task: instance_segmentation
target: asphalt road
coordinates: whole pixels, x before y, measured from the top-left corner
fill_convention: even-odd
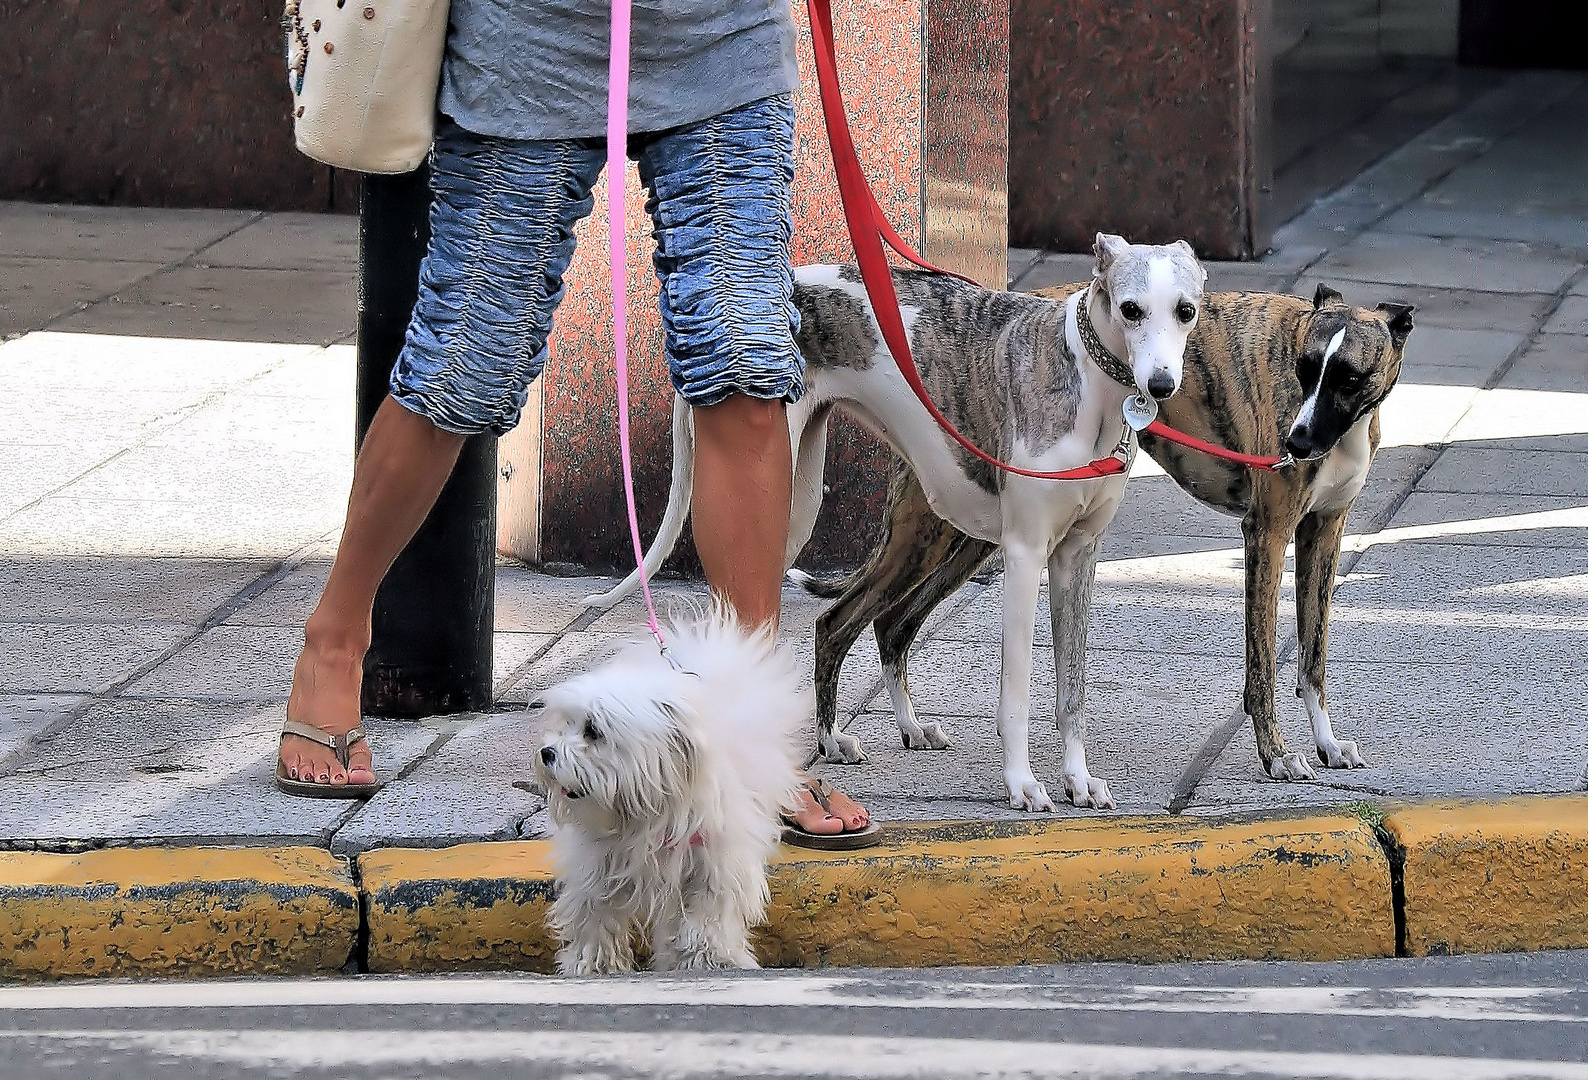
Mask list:
[[[770,972],[716,977],[561,980],[528,976],[165,983],[106,983],[0,988],[0,1078],[245,1080],[283,1076],[375,1078],[634,1077],[805,1077],[890,1078],[1215,1076],[1433,1080],[1588,1079],[1588,952],[1333,964],[1081,965],[992,970],[954,969],[825,973]]]

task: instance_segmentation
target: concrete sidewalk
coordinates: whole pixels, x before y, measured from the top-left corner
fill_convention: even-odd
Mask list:
[[[366,805],[287,799],[269,783],[291,661],[332,552],[350,474],[355,223],[334,217],[5,205],[0,213],[0,565],[0,850],[76,851],[128,844],[303,845],[342,854],[539,836],[539,800],[523,789],[534,735],[521,704],[638,623],[635,605],[595,619],[577,601],[611,581],[554,577],[508,563],[498,568],[497,714],[370,724],[385,791]],[[1418,798],[1577,791],[1588,777],[1588,280],[1588,81],[1574,75],[1521,74],[1421,135],[1284,228],[1263,263],[1212,265],[1210,287],[1310,291],[1323,279],[1363,306],[1394,298],[1419,305],[1406,368],[1384,411],[1386,444],[1355,513],[1333,621],[1329,691],[1338,734],[1358,741],[1371,766],[1296,785],[1266,780],[1238,705],[1242,671],[1241,564],[1237,524],[1198,507],[1144,460],[1106,543],[1095,600],[1090,659],[1090,765],[1111,784],[1121,815],[1298,811]],[[868,640],[845,666],[841,713],[872,755],[868,766],[821,768],[888,822],[1007,819],[994,731],[1000,584],[971,583],[929,623],[911,667],[917,706],[954,735],[950,753],[902,751]],[[1027,290],[1087,276],[1084,257],[1012,251],[1013,287]],[[821,604],[789,590],[785,634],[810,664],[810,629]],[[1051,710],[1054,690],[1045,618],[1039,618],[1033,713]],[[1035,725],[1032,757],[1039,778],[1057,779],[1060,747],[1051,725]],[[1281,688],[1294,684],[1293,617],[1283,609]],[[1302,709],[1280,703],[1292,747],[1311,745]],[[697,584],[667,582],[663,594],[701,595]]]

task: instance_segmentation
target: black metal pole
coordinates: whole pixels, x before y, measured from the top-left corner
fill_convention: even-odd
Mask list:
[[[425,523],[398,559],[379,590],[374,607],[373,641],[364,666],[363,709],[368,715],[403,718],[486,709],[491,704],[496,516],[496,438],[485,435],[469,438],[450,479]],[[428,241],[428,168],[400,176],[364,176],[361,183],[359,239],[360,275],[357,344],[357,438],[359,446],[387,392],[390,373],[401,347],[416,297],[420,264]]]

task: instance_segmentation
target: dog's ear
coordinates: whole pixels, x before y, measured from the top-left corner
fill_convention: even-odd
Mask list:
[[[1094,277],[1103,278],[1113,261],[1123,253],[1130,246],[1120,235],[1097,233],[1094,243],[1094,254],[1095,258]]]
[[[1196,265],[1201,275],[1201,280],[1205,283],[1207,279],[1206,269],[1202,266],[1194,249],[1187,241],[1181,239],[1176,241],[1170,246],[1181,252]]]
[[[1318,310],[1330,304],[1344,304],[1344,299],[1341,293],[1326,284],[1320,282],[1315,292],[1313,300],[1314,309]]]
[[[1377,310],[1385,314],[1392,340],[1397,348],[1402,348],[1413,328],[1412,315],[1415,309],[1413,305],[1391,302],[1377,304]]]

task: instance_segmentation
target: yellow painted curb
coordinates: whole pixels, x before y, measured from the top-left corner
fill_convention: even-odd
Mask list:
[[[0,852],[0,979],[227,974],[305,974],[333,972],[345,965],[355,949],[360,922],[357,893],[344,862],[317,848],[116,848],[69,855],[32,852]]]
[[[496,969],[552,972],[555,946],[545,930],[545,916],[554,892],[548,845],[541,841],[466,844],[442,849],[380,849],[358,856],[368,932],[367,955],[369,971],[379,973]]]
[[[1235,958],[1333,959],[1395,955],[1389,863],[1372,831],[1354,816],[1327,816],[1230,822],[1175,818],[893,827],[882,847],[855,853],[818,853],[786,848],[771,868],[772,903],[757,945],[763,963],[779,966],[906,966],[1120,959],[1147,960]],[[503,968],[549,971],[553,949],[543,923],[553,886],[546,846],[540,842],[472,845],[436,851],[383,850],[360,857],[368,920],[370,969],[381,972]]]
[[[1495,801],[1426,804],[1392,811],[1383,825],[1404,853],[1403,881],[1407,948],[1411,956],[1588,947],[1588,795],[1522,797]]]

